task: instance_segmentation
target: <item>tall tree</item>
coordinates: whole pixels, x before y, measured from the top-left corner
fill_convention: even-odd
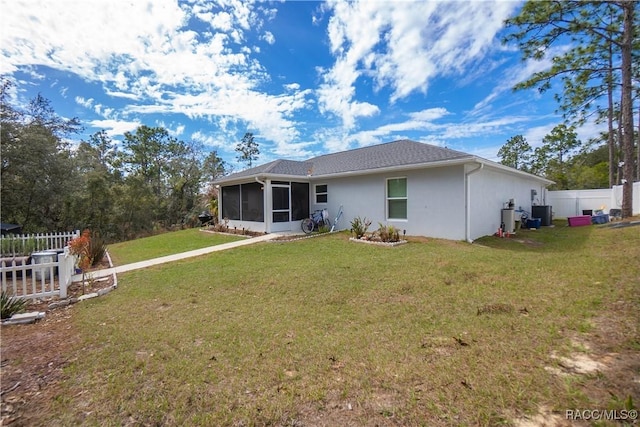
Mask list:
[[[203,174],[206,181],[210,183],[223,176],[228,173],[228,166],[224,160],[218,156],[218,152],[214,150],[209,153],[205,159],[203,163]]]
[[[527,167],[529,163],[532,148],[522,135],[517,135],[507,140],[506,144],[502,146],[498,152],[498,156],[501,158],[501,163],[507,166],[517,169],[528,171]]]
[[[243,137],[241,142],[237,144],[237,145],[235,150],[239,153],[237,158],[239,161],[247,163],[248,167],[252,167],[253,161],[257,160],[258,156],[260,153],[258,145],[254,139],[253,133],[247,132]]]
[[[82,228],[88,228],[99,233],[106,238],[114,238],[114,219],[116,199],[116,189],[122,184],[120,171],[115,169],[116,153],[116,145],[104,130],[92,134],[87,142],[82,140],[75,151],[74,159],[78,177],[79,191],[72,204],[75,215],[73,220]]]
[[[191,225],[197,221],[197,213],[194,209],[196,208],[201,190],[201,186],[203,175],[202,159],[204,150],[200,144],[193,142],[188,143],[182,143],[182,150],[176,153],[169,163],[168,179],[170,194],[167,214],[166,219],[169,225]]]
[[[578,153],[567,160],[567,172],[569,184],[568,187],[574,189],[591,189],[606,188],[608,184],[608,144],[603,144],[595,148],[591,146],[591,143],[599,143],[607,138],[601,138],[592,140]]]
[[[638,34],[638,28],[634,29],[634,13],[637,6],[637,2],[628,0],[621,0],[620,4],[623,10],[623,24],[622,39],[620,44],[621,52],[622,73],[621,110],[622,147],[624,163],[623,168],[623,192],[622,215],[626,217],[633,216],[632,205],[634,174],[634,138],[632,96],[632,57],[633,39],[634,33]]]
[[[633,34],[637,32],[637,22],[633,16],[638,3],[628,0],[593,1],[567,0],[563,1],[528,1],[517,16],[506,21],[507,26],[515,31],[505,38],[505,42],[515,40],[522,51],[523,59],[541,60],[547,56],[554,45],[563,47],[552,59],[552,66],[548,69],[534,74],[528,79],[517,85],[516,89],[536,87],[542,92],[551,88],[551,82],[559,77],[563,84],[563,91],[558,96],[561,107],[569,117],[581,121],[588,111],[600,110],[596,102],[607,94],[607,116],[611,116],[611,104],[613,97],[608,96],[615,84],[620,90],[621,100],[622,150],[625,164],[624,175],[629,184],[623,190],[623,216],[631,216],[632,199],[631,184],[633,175],[634,149],[631,85],[632,62],[638,63],[637,53],[633,53]]]
[[[547,178],[557,181],[555,187],[562,190],[568,189],[568,170],[567,166],[568,154],[580,146],[581,144],[573,127],[567,127],[564,123],[554,127],[550,133],[543,138],[543,145],[546,149],[549,161],[548,161],[546,173]]]
[[[189,211],[194,209],[200,190],[202,149],[195,144],[188,144],[171,136],[166,129],[141,126],[134,133],[126,132],[119,158],[123,171],[126,176],[123,189],[125,202],[120,205],[119,214],[126,227],[123,232],[131,235],[147,232],[155,228],[182,224]]]
[[[548,146],[542,145],[544,146],[536,147],[530,159],[530,163],[528,167],[529,171],[533,174],[542,176],[546,176],[551,156],[550,155]]]

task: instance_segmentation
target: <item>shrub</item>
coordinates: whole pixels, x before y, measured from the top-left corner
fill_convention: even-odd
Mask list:
[[[24,239],[11,235],[1,238],[1,251],[3,256],[28,256],[33,252],[37,250],[37,242],[35,238],[31,237],[28,239]]]
[[[362,218],[358,216],[351,221],[351,230],[355,235],[358,240],[363,237],[367,231],[369,226],[371,225],[371,221],[366,218]]]
[[[213,230],[217,232],[227,232],[229,229],[229,219],[226,217],[225,216],[222,223],[217,223],[213,226]]]
[[[87,269],[92,265],[93,261],[91,257],[91,234],[89,230],[84,230],[80,236],[69,241],[68,245],[70,249],[70,254],[78,256],[77,264],[78,268],[83,270]]]
[[[26,300],[18,297],[13,297],[8,295],[5,291],[0,291],[0,318],[5,319],[9,318],[14,314],[22,312],[26,308],[27,302]]]
[[[104,237],[103,239],[98,233],[94,233],[90,240],[89,249],[89,257],[92,262],[92,266],[97,264],[104,258],[107,248]]]
[[[379,238],[382,242],[398,242],[400,239],[400,234],[398,229],[392,225],[384,225],[379,222],[379,228],[376,233]]]
[[[1,244],[1,251],[3,256],[12,256],[15,254],[14,245],[14,239],[11,235],[6,237],[2,237],[0,240]]]
[[[76,266],[82,271],[83,279],[82,278],[83,291],[83,295],[85,290],[85,274],[87,269],[90,268],[93,263],[91,248],[91,232],[87,229],[82,232],[81,236],[70,240],[68,243],[70,254],[77,256]]]

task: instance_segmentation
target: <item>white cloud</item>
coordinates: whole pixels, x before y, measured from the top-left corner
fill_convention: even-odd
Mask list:
[[[206,134],[202,131],[197,131],[191,134],[191,138],[195,141],[200,142],[204,145],[209,147],[218,148],[222,148],[227,146],[228,142],[226,139],[222,138],[218,135],[214,134]]]
[[[136,121],[132,122],[121,121],[115,120],[95,120],[90,122],[90,125],[93,127],[105,130],[109,136],[119,136],[124,135],[125,132],[134,132],[142,123]]]
[[[271,32],[267,31],[262,35],[261,39],[267,42],[268,44],[273,45],[275,42],[275,38],[273,34]]]
[[[290,84],[286,84],[282,86],[288,91],[292,91],[294,92],[300,89],[300,84],[296,83],[292,83]]]
[[[497,49],[496,33],[501,30],[503,21],[518,7],[516,2],[495,1],[491,2],[444,2],[440,1],[422,2],[367,1],[345,2],[335,0],[325,6],[324,10],[331,9],[333,13],[328,26],[328,34],[331,50],[336,59],[332,69],[322,70],[323,83],[318,91],[319,104],[322,112],[329,112],[340,116],[346,129],[353,129],[357,117],[368,117],[379,112],[378,106],[357,101],[356,84],[357,79],[371,78],[379,89],[391,88],[390,102],[394,102],[416,92],[426,94],[431,80],[441,76],[461,76],[481,61],[490,50]]]
[[[217,14],[214,14],[210,12],[205,13],[197,15],[202,21],[209,22],[211,26],[214,30],[229,31],[233,28],[233,23],[232,16],[227,12],[221,12]]]
[[[75,98],[75,102],[80,105],[88,109],[94,108],[93,107],[94,103],[94,99],[93,98],[89,98],[87,99],[79,96]]]
[[[445,108],[440,107],[436,108],[432,108],[410,113],[409,115],[412,119],[422,121],[432,121],[446,116],[450,114]]]
[[[2,10],[12,10],[3,17],[3,30],[0,36],[0,73],[9,73],[36,65],[74,73],[86,81],[102,83],[106,96],[135,101],[117,112],[123,118],[134,114],[181,113],[189,117],[231,116],[235,120],[242,120],[266,138],[275,142],[278,150],[298,136],[296,122],[292,119],[294,111],[305,107],[310,93],[294,83],[287,86],[285,95],[260,93],[257,89],[269,77],[260,63],[250,56],[253,50],[244,45],[245,33],[261,28],[264,22],[275,18],[276,10],[260,4],[238,0],[220,0],[216,2],[198,0],[179,4],[174,0],[161,0],[128,2],[117,0],[67,0],[63,2],[41,2],[34,0],[19,2],[2,1]],[[186,26],[197,20],[209,30],[196,32]],[[106,117],[115,113],[98,104],[94,106],[95,112]],[[276,40],[271,32],[265,31],[262,38],[270,44]],[[87,100],[77,99],[78,103],[88,108]]]

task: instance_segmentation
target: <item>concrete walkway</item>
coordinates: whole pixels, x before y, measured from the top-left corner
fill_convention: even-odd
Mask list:
[[[97,270],[89,273],[93,279],[109,276],[115,273],[120,273],[149,267],[175,261],[208,254],[214,252],[230,249],[237,247],[244,246],[260,242],[271,240],[281,236],[278,234],[265,234],[265,235],[203,248],[181,253],[161,257],[106,269]],[[82,281],[82,274],[72,276],[72,282]]]

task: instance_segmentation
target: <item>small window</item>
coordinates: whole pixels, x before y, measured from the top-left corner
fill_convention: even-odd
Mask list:
[[[318,204],[323,203],[327,203],[328,199],[328,196],[327,185],[325,184],[321,185],[316,185],[315,187],[315,191],[316,203]]]
[[[391,178],[387,180],[387,215],[388,219],[407,219],[407,178]]]

